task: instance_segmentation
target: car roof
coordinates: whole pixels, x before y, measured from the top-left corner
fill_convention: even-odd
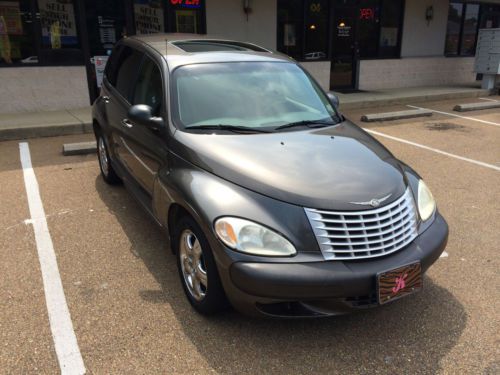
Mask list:
[[[137,43],[148,46],[163,56],[166,60],[170,69],[183,65],[198,63],[223,62],[293,62],[294,60],[287,56],[272,51],[251,43],[230,40],[208,35],[193,34],[165,33],[158,34],[140,35],[129,37],[123,40],[125,44],[133,44]]]

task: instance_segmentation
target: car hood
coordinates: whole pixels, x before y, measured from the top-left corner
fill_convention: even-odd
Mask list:
[[[367,202],[390,195],[383,204],[392,202],[404,193],[407,182],[398,162],[387,149],[372,137],[352,123],[345,121],[340,124],[326,128],[272,133],[244,134],[225,133],[211,134],[191,133],[180,131],[175,133],[172,151],[179,156],[215,175],[246,188],[273,198],[305,207],[336,210],[359,210],[371,208],[368,204],[362,205],[350,202]]]

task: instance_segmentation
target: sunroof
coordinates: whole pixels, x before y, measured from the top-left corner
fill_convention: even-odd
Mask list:
[[[214,52],[237,51],[267,52],[270,52],[267,50],[252,44],[246,43],[227,41],[216,41],[198,40],[193,41],[181,41],[173,42],[174,45],[178,47],[187,52]]]

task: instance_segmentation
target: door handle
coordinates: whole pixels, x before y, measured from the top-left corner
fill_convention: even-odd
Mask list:
[[[102,96],[102,98],[106,104],[110,102],[110,97],[108,96]]]
[[[121,122],[122,125],[127,128],[132,128],[133,126],[133,124],[127,119],[123,119]]]

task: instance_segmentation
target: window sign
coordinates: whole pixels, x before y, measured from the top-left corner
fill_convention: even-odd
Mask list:
[[[396,47],[398,42],[398,28],[396,27],[381,27],[380,36],[380,46],[383,47]]]
[[[49,46],[53,49],[59,49],[65,46],[73,46],[78,44],[77,30],[76,26],[73,3],[71,0],[38,0],[42,30],[42,41],[44,46]]]
[[[100,88],[102,84],[105,68],[109,57],[107,56],[94,56],[92,59],[93,64],[94,62],[96,76],[97,86]]]
[[[2,22],[0,26],[0,34],[19,35],[23,35],[23,30],[21,17],[21,13],[18,2],[0,1],[0,17],[2,17]]]
[[[165,29],[164,24],[164,12],[161,0],[134,0],[134,9],[136,32],[138,34],[147,34],[164,32]]]
[[[360,8],[360,17],[359,15],[360,20],[373,20],[375,17],[375,12],[373,8]]]
[[[115,20],[111,18],[101,17],[103,16],[98,16],[99,33],[100,39],[101,44],[104,49],[112,49],[115,43],[116,43],[116,39]]]
[[[341,22],[337,27],[337,36],[340,37],[350,37],[351,35],[351,26],[346,25],[344,22]]]

